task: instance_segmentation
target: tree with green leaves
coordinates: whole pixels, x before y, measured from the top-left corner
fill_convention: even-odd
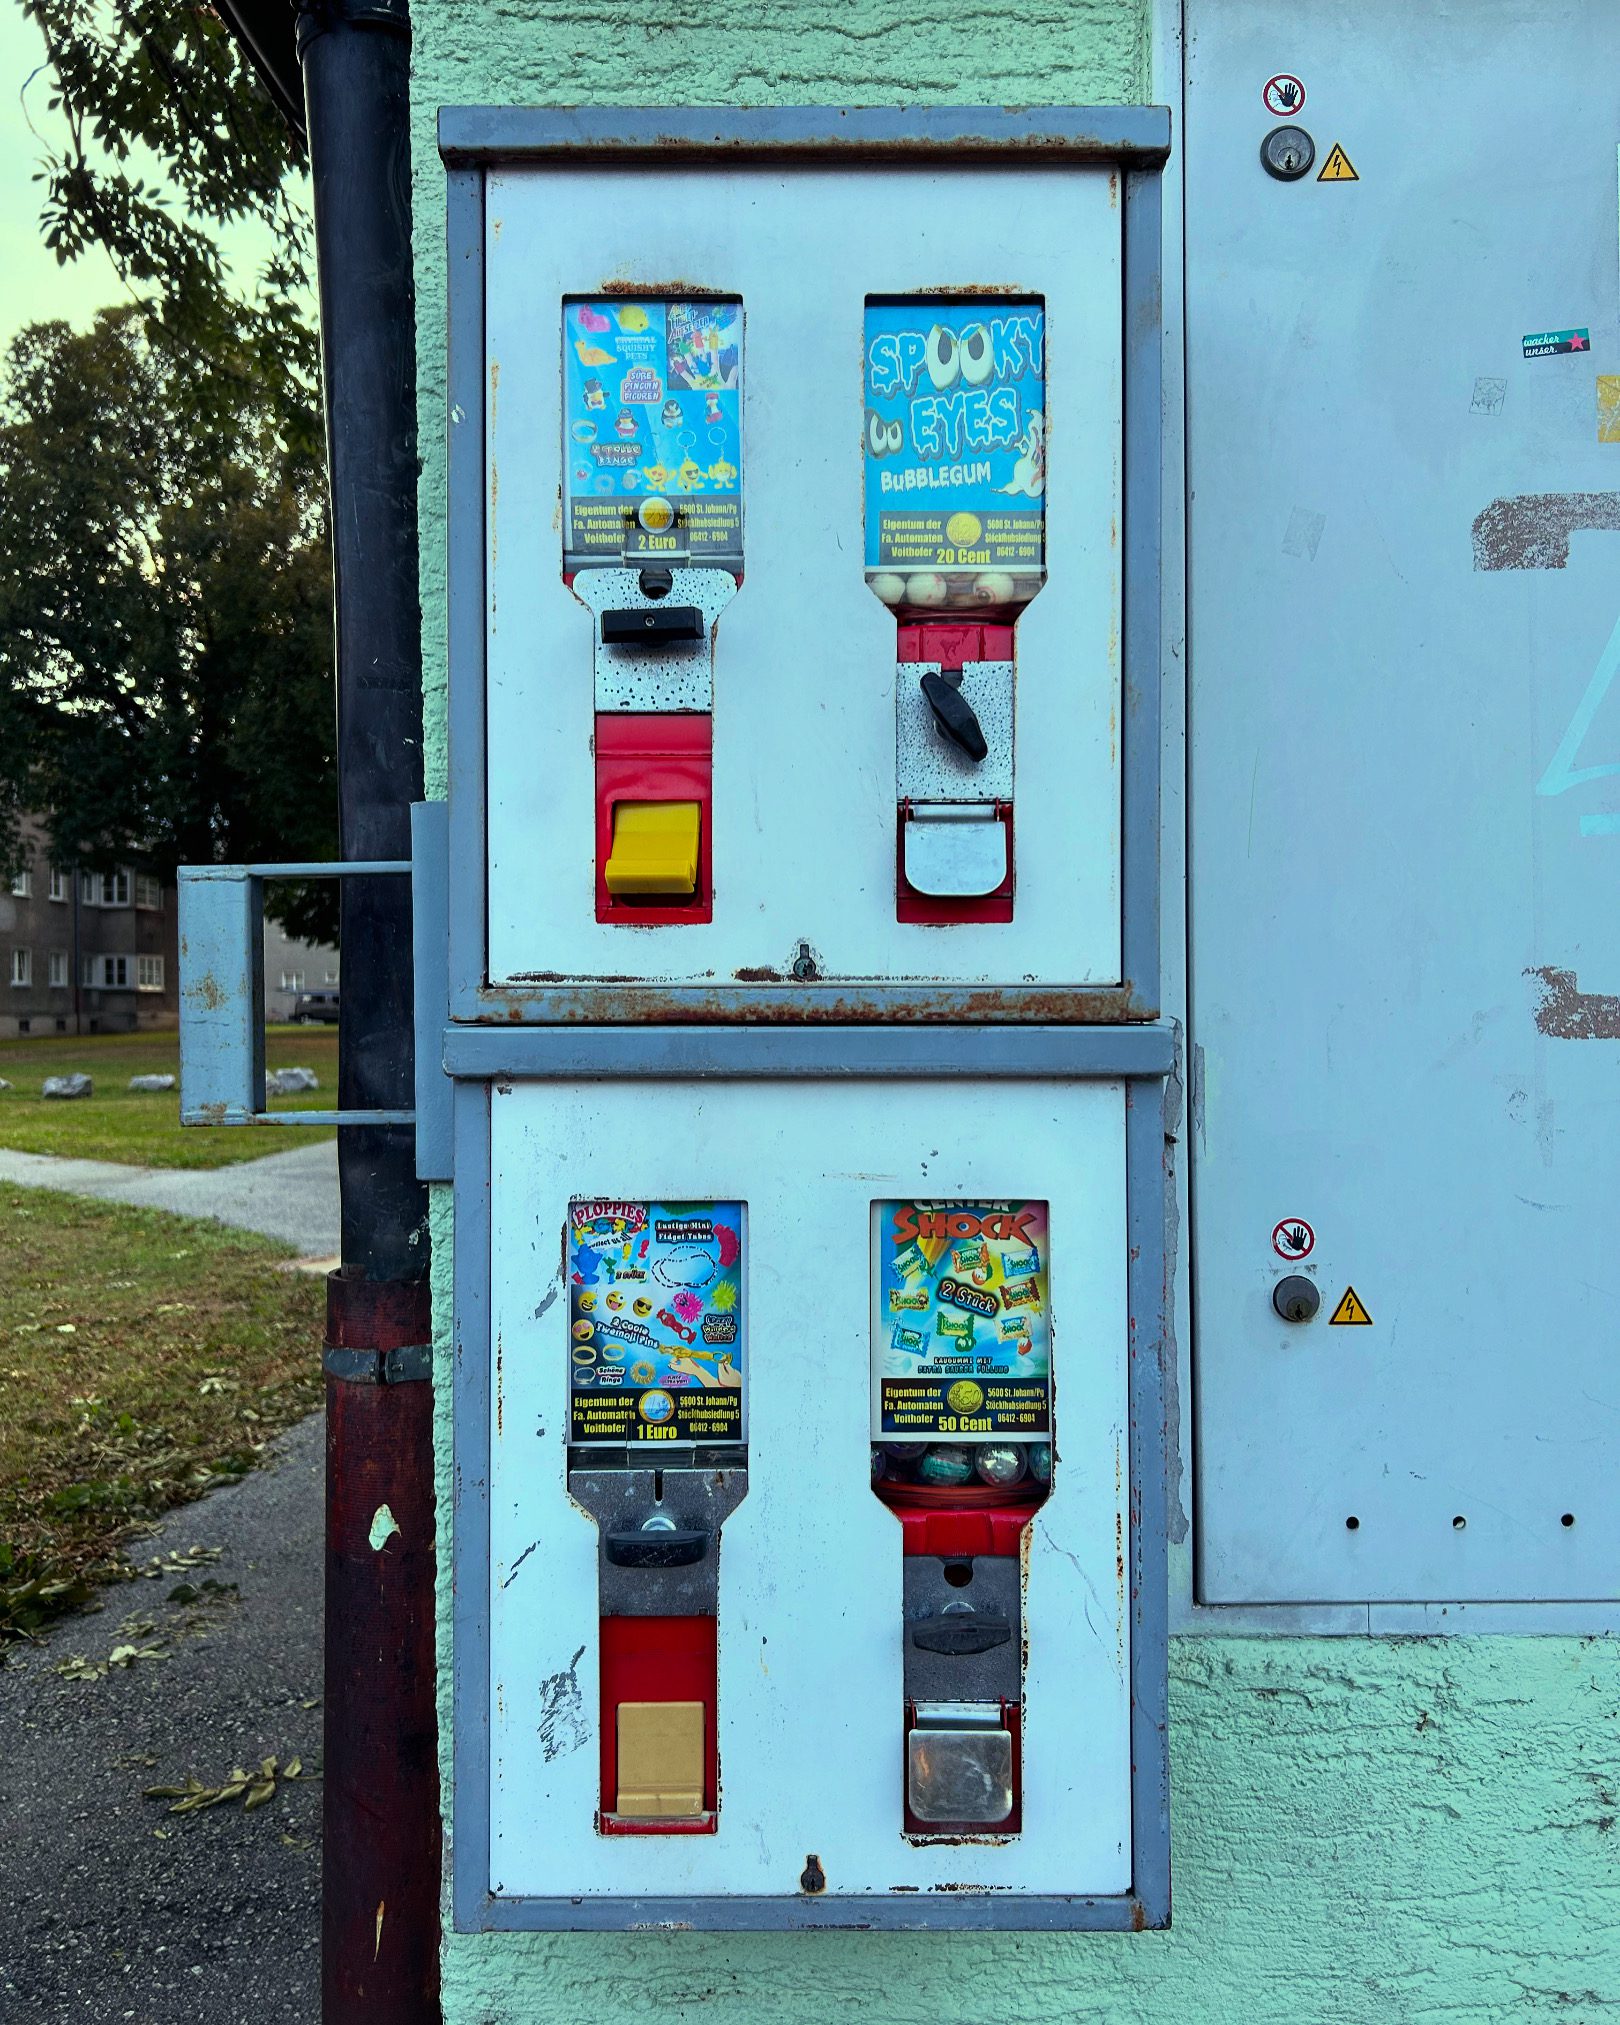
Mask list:
[[[11,345],[0,384],[0,794],[12,808],[45,811],[59,861],[84,865],[132,860],[166,877],[181,863],[331,856],[335,839],[335,729],[331,668],[331,582],[318,475],[280,440],[275,398],[245,379],[229,412],[205,388],[202,419],[191,357],[151,341],[137,309],[103,312],[87,334],[59,322],[28,327]],[[327,939],[336,920],[328,883],[287,895],[277,913],[294,932]]]
[[[43,37],[46,55],[45,101],[36,130],[47,152],[41,166],[44,240],[65,263],[96,247],[105,251],[147,324],[149,337],[192,359],[207,382],[198,419],[230,403],[235,387],[248,386],[267,403],[289,452],[320,460],[319,354],[311,316],[310,237],[304,146],[270,101],[236,42],[209,8],[140,0],[20,0]],[[257,273],[239,279],[221,251],[220,233],[244,222],[262,227],[270,252]]]
[[[218,18],[205,7],[176,8],[143,0],[20,0],[45,39],[45,104],[27,95],[44,148],[42,231],[62,262],[99,247],[109,255],[130,299],[81,335],[58,323],[24,330],[0,370],[0,862],[15,851],[21,811],[43,811],[63,863],[136,862],[165,877],[181,862],[335,856],[336,811],[330,572],[325,535],[325,478],[303,150]],[[270,910],[294,933],[333,939],[334,887],[270,888]],[[238,275],[221,250],[221,234],[255,223],[270,251],[256,274]]]

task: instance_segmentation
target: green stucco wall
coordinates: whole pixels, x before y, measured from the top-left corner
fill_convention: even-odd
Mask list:
[[[449,2025],[710,2018],[728,2025],[872,2017],[893,2025],[1049,2025],[1056,2020],[1118,2025],[1434,2025],[1545,2018],[1582,2025],[1620,2010],[1620,1901],[1614,1856],[1620,1803],[1620,1650],[1611,1642],[1564,1639],[1195,1639],[1174,1642],[1171,1669],[1176,1921],[1170,1934],[1137,1936],[445,1936],[444,2009]],[[416,1],[414,123],[428,793],[444,793],[444,183],[434,141],[434,113],[444,103],[1123,102],[1147,96],[1147,0],[975,0],[941,14],[897,0],[780,0],[771,8],[721,10],[680,0],[601,0],[594,8],[552,0]],[[436,1189],[432,1226],[436,1303],[442,1763],[449,1816],[450,1204]]]

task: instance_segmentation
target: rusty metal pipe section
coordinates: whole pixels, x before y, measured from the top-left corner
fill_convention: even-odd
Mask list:
[[[435,1556],[426,1190],[416,1175],[414,1133],[398,1124],[345,1128],[339,1138],[342,1268],[328,1280],[326,1658],[322,2007],[326,2025],[428,2025],[439,2018],[439,1854],[433,1617]],[[349,862],[408,858],[411,804],[422,796],[420,615],[417,588],[415,366],[408,129],[410,37],[406,0],[300,0],[298,24],[316,235],[334,565],[341,855]],[[340,1110],[401,1112],[414,1102],[414,1046],[409,882],[360,876],[343,882],[343,977],[338,1076]]]
[[[438,1913],[440,1842],[434,1667],[434,1523],[431,1383],[389,1374],[420,1369],[432,1322],[427,1282],[373,1282],[351,1267],[327,1278],[327,1518],[325,1576],[322,2000],[325,2025],[420,2025],[439,2018]]]

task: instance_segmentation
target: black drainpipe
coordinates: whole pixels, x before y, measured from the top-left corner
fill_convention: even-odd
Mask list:
[[[433,1647],[434,1529],[426,1189],[417,1181],[410,1128],[340,1131],[342,1265],[328,1278],[327,1369],[328,1429],[323,1908],[323,2019],[329,2025],[419,2025],[438,2019],[439,1827]],[[409,804],[422,795],[414,321],[409,173],[409,18],[404,0],[301,0],[297,26],[315,214],[335,587],[341,856],[348,860],[409,857]],[[410,1108],[414,1097],[409,882],[382,877],[342,882],[338,1098],[343,1109]]]

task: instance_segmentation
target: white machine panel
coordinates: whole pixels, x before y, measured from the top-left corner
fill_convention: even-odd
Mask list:
[[[806,943],[826,979],[1108,984],[1120,980],[1120,681],[1121,208],[1119,176],[1107,168],[965,170],[944,190],[936,169],[886,169],[880,181],[802,167],[676,168],[658,178],[596,162],[492,171],[486,196],[488,978],[497,985],[560,979],[736,983],[783,971]],[[937,928],[896,921],[895,619],[863,580],[863,321],[867,297],[919,294],[1039,297],[1046,317],[1046,583],[1017,624],[1016,903],[1012,921]],[[651,927],[597,918],[594,904],[593,615],[563,580],[560,510],[563,300],[675,292],[740,297],[746,338],[742,404],[744,582],[714,628],[713,920]]]
[[[1132,1882],[1129,1676],[1125,1095],[1122,1083],[833,1083],[806,1080],[497,1085],[492,1092],[490,1494],[490,1890],[496,1897],[793,1895],[813,1853],[833,1894],[977,1890],[1117,1894]],[[1026,1531],[1022,1833],[908,1840],[901,1820],[901,1524],[867,1484],[871,1205],[906,1195],[938,1200],[1028,1196],[1048,1201],[1056,1450],[1052,1491]],[[571,1199],[592,1196],[745,1204],[749,1488],[720,1539],[718,1716],[722,1790],[716,1833],[629,1836],[598,1833],[598,1529],[566,1492],[568,1298],[562,1236]]]

